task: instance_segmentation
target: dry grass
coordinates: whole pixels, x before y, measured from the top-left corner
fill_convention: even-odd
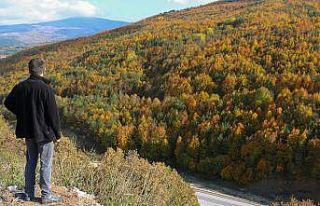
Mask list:
[[[0,115],[0,189],[10,184],[13,185],[17,185],[21,187],[23,184],[24,157],[24,152],[15,144],[12,142],[18,142],[14,137],[10,129],[7,125],[3,118]]]
[[[64,139],[57,147],[55,163],[55,178],[56,184],[70,186],[75,186],[89,192],[94,193],[103,204],[108,205],[198,205],[197,200],[192,189],[184,182],[177,172],[160,163],[151,164],[147,161],[139,157],[136,152],[131,152],[126,155],[120,150],[109,149],[104,155],[100,163],[93,163],[90,158],[77,150],[69,139]]]
[[[313,201],[309,200],[299,201],[294,198],[292,198],[290,202],[282,203],[284,202],[280,203],[273,203],[272,206],[315,206],[320,204],[315,204]]]
[[[74,142],[65,137],[60,143],[56,145],[56,150],[54,162],[54,169],[53,180],[55,185],[70,187],[76,187],[88,192],[96,195],[100,203],[107,205],[182,205],[198,205],[194,192],[183,180],[176,171],[171,169],[160,163],[155,163],[151,164],[147,161],[139,157],[136,152],[131,152],[126,155],[120,150],[117,151],[110,149],[105,153],[98,164],[93,162],[92,156],[85,153],[77,149]],[[23,141],[19,141],[14,138],[11,130],[0,115],[0,186],[4,187],[13,184],[23,187],[24,148]]]

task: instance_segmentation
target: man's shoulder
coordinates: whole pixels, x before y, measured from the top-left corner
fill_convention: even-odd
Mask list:
[[[15,85],[16,90],[17,89],[20,89],[24,87],[26,83],[27,79],[26,80],[22,80]]]
[[[19,85],[16,86],[21,87],[28,87],[26,88],[30,87],[38,89],[45,92],[52,92],[53,90],[53,88],[51,86],[40,80],[33,80],[29,78],[29,79],[24,80],[17,84]]]

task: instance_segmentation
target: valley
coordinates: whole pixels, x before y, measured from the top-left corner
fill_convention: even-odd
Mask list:
[[[149,162],[158,162],[208,178],[208,182],[218,179],[237,185],[273,192],[272,200],[277,201],[277,196],[289,197],[293,195],[303,199],[319,200],[320,182],[320,52],[320,2],[316,0],[245,0],[241,1],[219,1],[198,7],[161,14],[131,24],[94,35],[36,47],[21,51],[5,59],[0,60],[0,96],[6,96],[14,84],[27,76],[26,62],[35,57],[43,57],[47,62],[47,76],[51,81],[55,90],[63,124],[91,139],[98,144],[103,152],[119,148],[125,152],[134,151]],[[206,194],[201,194],[203,198],[207,198]]]

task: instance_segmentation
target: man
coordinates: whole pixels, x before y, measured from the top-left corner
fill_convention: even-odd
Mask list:
[[[27,149],[26,156],[25,179],[25,196],[23,199],[27,201],[35,199],[35,171],[39,155],[40,157],[40,174],[41,200],[43,204],[61,202],[62,198],[56,195],[51,192],[51,180],[52,164],[54,149],[54,142],[57,142],[61,137],[61,133],[59,115],[56,103],[53,89],[49,86],[50,81],[43,77],[45,70],[45,61],[39,58],[30,60],[29,65],[29,70],[30,76],[27,80],[23,81],[16,85],[6,99],[4,103],[7,108],[16,115],[17,120],[16,131],[17,138],[25,138]]]

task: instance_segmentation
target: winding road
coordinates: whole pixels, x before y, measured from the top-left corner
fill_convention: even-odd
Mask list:
[[[200,188],[194,187],[193,187],[196,192],[196,195],[198,199],[201,206],[260,206],[263,204],[261,204],[244,199],[228,195],[218,192]]]

